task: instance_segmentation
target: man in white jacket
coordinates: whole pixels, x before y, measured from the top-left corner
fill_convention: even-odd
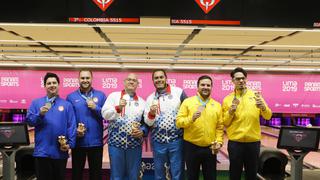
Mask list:
[[[180,88],[168,85],[166,81],[167,77],[165,70],[159,69],[153,71],[152,78],[156,91],[151,94],[147,99],[145,113],[145,120],[146,124],[152,127],[152,141],[154,161],[155,173],[155,180],[165,180],[165,165],[166,161],[170,167],[171,180],[179,180],[183,179],[184,165],[182,148],[183,146],[182,134],[183,135],[182,129],[178,129],[176,126],[176,118],[181,104],[187,97],[184,91]]]
[[[139,83],[136,74],[130,73],[124,81],[124,90],[111,93],[108,97],[101,111],[103,117],[109,121],[108,132],[108,146],[111,170],[111,179],[114,180],[123,180],[121,179],[137,180],[139,171],[141,166],[143,135],[147,135],[147,126],[144,125],[143,120],[143,113],[145,106],[145,101],[135,93]]]

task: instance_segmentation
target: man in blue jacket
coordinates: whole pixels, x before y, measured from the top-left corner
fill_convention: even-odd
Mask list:
[[[92,72],[88,70],[83,70],[79,72],[79,89],[73,92],[67,96],[67,101],[71,102],[74,108],[76,116],[77,128],[77,138],[76,147],[72,149],[72,180],[81,180],[83,177],[83,171],[86,160],[88,157],[89,170],[89,174],[90,180],[101,180],[102,177],[101,172],[102,167],[103,147],[103,118],[101,115],[101,109],[106,99],[106,97],[104,93],[93,88],[92,87],[92,78],[93,80]]]
[[[27,114],[26,122],[31,126],[35,126],[35,147],[33,155],[35,158],[36,175],[38,180],[60,180],[65,178],[65,172],[69,149],[75,147],[76,135],[76,124],[74,112],[71,104],[58,96],[59,77],[53,73],[47,73],[44,78],[44,86],[48,95],[44,97],[33,100]]]

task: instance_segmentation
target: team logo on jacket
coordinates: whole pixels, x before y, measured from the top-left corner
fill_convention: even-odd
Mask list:
[[[219,0],[195,0],[196,2],[205,13],[206,14],[207,14],[221,1]]]
[[[96,104],[98,102],[98,98],[96,97],[94,97],[93,100]]]
[[[63,106],[59,106],[58,109],[58,110],[62,112],[63,110],[64,112],[64,107]]]
[[[102,11],[106,11],[107,8],[112,4],[114,0],[93,0],[93,1]]]

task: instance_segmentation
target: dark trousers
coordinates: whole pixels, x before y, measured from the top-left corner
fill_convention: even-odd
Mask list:
[[[186,141],[184,141],[185,161],[186,161],[187,169],[187,179],[190,180],[199,180],[200,166],[202,166],[202,171],[204,179],[205,180],[215,180],[216,178],[216,155],[213,155],[210,148],[208,147],[202,147],[198,146]]]
[[[80,147],[72,149],[72,179],[75,180],[82,180],[83,178],[83,170],[85,165],[86,159],[88,157],[89,173],[90,180],[101,180],[102,178],[102,171],[101,173],[102,167],[103,148],[102,146],[100,147],[90,147],[86,148],[84,147]]]
[[[64,180],[65,178],[65,171],[66,167],[67,159],[53,159],[49,158],[35,157],[35,168],[37,180]]]
[[[229,140],[228,143],[228,149],[230,164],[229,171],[230,169],[229,175],[230,173],[230,180],[240,180],[243,168],[244,166],[245,172],[245,179],[248,180],[256,180],[257,173],[258,169],[258,162],[260,150],[260,141],[258,142],[253,142],[247,143],[237,142]]]

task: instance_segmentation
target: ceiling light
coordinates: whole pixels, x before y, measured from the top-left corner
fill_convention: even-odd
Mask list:
[[[290,67],[286,68],[280,68],[274,67],[276,68],[267,68],[268,71],[283,71],[294,72],[298,72],[296,71],[301,72],[310,72],[317,71],[320,69],[306,68],[288,68]]]
[[[171,69],[171,66],[169,65],[161,65],[157,64],[143,65],[128,65],[124,64],[123,67],[123,68],[134,69],[160,69],[158,68],[163,69]]]
[[[14,63],[0,63],[0,67],[21,67],[26,66],[24,64]]]
[[[120,64],[75,64],[72,66],[79,68],[122,68],[122,65]]]
[[[212,65],[204,66],[195,66],[189,65],[191,66],[185,66],[173,65],[172,68],[174,70],[210,70],[208,71],[215,70],[220,70],[221,67],[216,67]]]
[[[49,64],[34,64],[26,63],[25,66],[30,67],[73,67],[73,65],[71,64],[53,64],[55,63]]]

